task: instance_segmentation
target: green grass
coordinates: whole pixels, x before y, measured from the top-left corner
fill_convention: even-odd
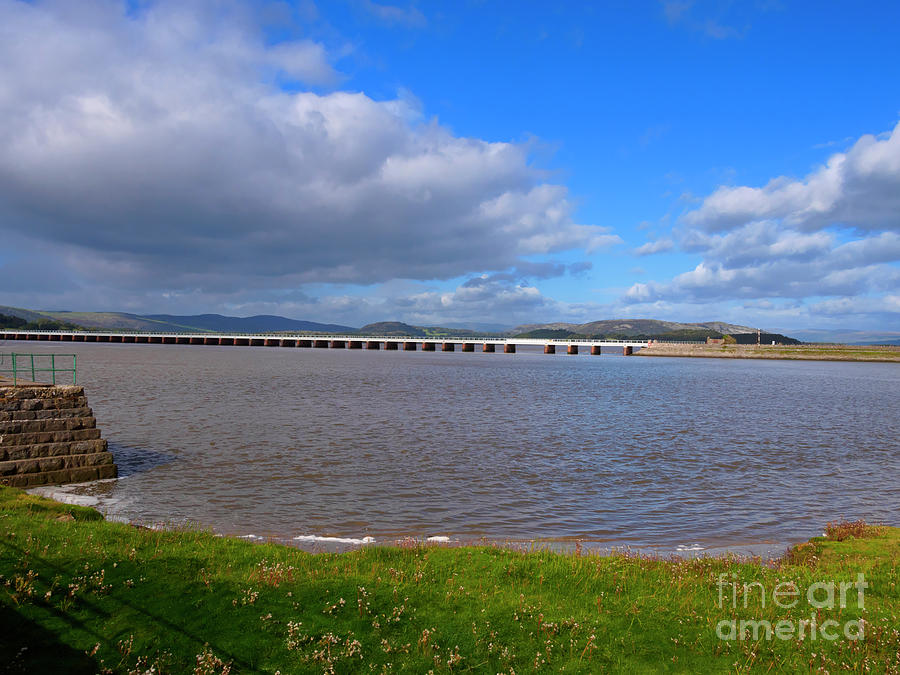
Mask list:
[[[898,578],[900,529],[846,524],[829,529],[829,535],[795,548],[781,561],[745,561],[729,558],[666,561],[621,555],[603,557],[474,547],[369,548],[346,554],[310,554],[274,544],[256,544],[197,531],[156,531],[105,521],[89,509],[55,503],[2,487],[0,497],[0,672],[125,672],[142,673],[305,672],[516,673],[535,672],[787,672],[810,671],[898,672],[900,657]],[[716,636],[718,622],[731,619],[840,621],[865,620],[863,640],[764,639],[723,640]],[[814,582],[854,582],[860,572],[866,576],[864,609],[858,606],[856,592],[849,593],[847,607],[815,610],[806,602],[805,591]],[[780,609],[772,603],[772,592],[780,582],[792,582],[805,596],[795,609]],[[758,589],[768,592],[764,607]]]

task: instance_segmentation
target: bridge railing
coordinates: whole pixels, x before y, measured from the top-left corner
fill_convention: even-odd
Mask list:
[[[0,377],[11,379],[14,385],[24,382],[48,382],[52,384],[67,383],[71,377],[71,384],[76,384],[76,354],[44,354],[0,353]]]

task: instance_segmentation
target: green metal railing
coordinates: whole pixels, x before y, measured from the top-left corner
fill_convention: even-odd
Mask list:
[[[71,383],[76,385],[76,354],[32,354],[10,353],[8,354],[0,354],[0,376],[11,376],[14,385],[22,381],[38,382],[39,378],[44,379],[49,378],[51,384],[57,385],[57,374],[65,375],[71,373]],[[68,376],[63,379],[68,380]]]

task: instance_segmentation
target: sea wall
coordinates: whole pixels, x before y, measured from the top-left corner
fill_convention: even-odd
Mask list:
[[[117,469],[86,398],[83,387],[75,386],[20,385],[16,386],[0,384],[0,484],[15,487],[26,487],[87,481],[117,477]]]
[[[900,362],[900,346],[816,345],[782,345],[680,344],[654,343],[634,353],[640,356],[691,357],[722,358],[824,360],[892,362]]]

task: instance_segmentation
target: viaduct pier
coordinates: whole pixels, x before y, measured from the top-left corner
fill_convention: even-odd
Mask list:
[[[592,355],[600,355],[603,347],[622,349],[622,353],[627,356],[651,343],[645,340],[543,339],[531,338],[381,336],[353,335],[165,333],[70,331],[29,331],[0,329],[0,340],[105,343],[222,346],[269,347],[321,349],[357,349],[405,351],[433,351],[452,352],[458,348],[463,352],[492,352],[515,353],[517,346],[542,346],[545,354],[555,354],[559,350],[571,355],[580,354],[581,350]]]

